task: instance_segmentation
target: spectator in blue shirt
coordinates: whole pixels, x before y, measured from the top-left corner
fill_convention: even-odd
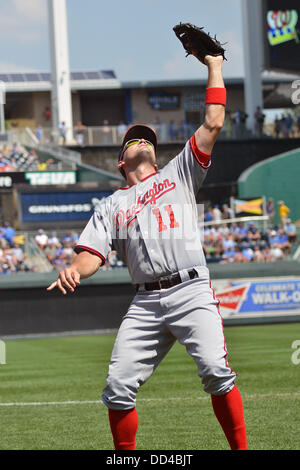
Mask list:
[[[3,238],[8,242],[10,246],[13,246],[14,242],[14,238],[16,235],[15,230],[11,226],[9,222],[5,222],[4,225],[4,236]]]
[[[293,131],[293,118],[291,114],[288,114],[285,119],[286,124],[288,133],[288,137],[293,137],[294,132]]]
[[[63,237],[62,238],[62,242],[63,244],[67,243],[71,243],[74,242],[74,239],[70,231],[67,231]]]
[[[253,260],[253,257],[254,253],[252,249],[251,249],[249,245],[247,246],[242,250],[242,254],[246,260],[251,261]]]
[[[284,252],[284,253],[289,254],[290,252],[291,245],[289,241],[288,236],[282,229],[279,229],[278,234],[278,242],[281,248]]]
[[[288,237],[289,242],[291,243],[295,243],[297,240],[297,234],[296,227],[291,221],[291,219],[287,219],[287,222],[285,226],[284,225],[284,230]]]
[[[12,272],[8,264],[7,265],[6,263],[1,266],[0,267],[0,274],[5,275],[12,274]]]
[[[211,206],[205,213],[204,216],[204,220],[205,222],[209,222],[212,221],[213,217],[212,210]]]
[[[227,235],[223,241],[222,244],[225,251],[229,249],[234,248],[235,244],[234,243],[233,236],[231,235]]]
[[[236,255],[236,251],[234,246],[231,246],[224,251],[223,258],[224,259],[228,262],[234,262],[235,257]]]
[[[169,136],[170,140],[175,140],[177,136],[177,134],[175,128],[174,121],[171,120],[169,124],[168,131]]]
[[[240,224],[239,231],[242,238],[242,240],[247,240],[248,238],[248,230],[244,223],[242,221]]]
[[[35,131],[36,136],[39,142],[40,143],[43,139],[43,129],[41,125],[38,125],[38,126]]]

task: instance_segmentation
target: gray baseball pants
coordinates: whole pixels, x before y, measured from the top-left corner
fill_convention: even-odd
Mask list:
[[[102,396],[103,403],[109,408],[119,410],[131,409],[136,406],[136,396],[139,388],[148,379],[171,348],[176,340],[186,347],[187,351],[197,364],[199,377],[201,377],[204,391],[211,394],[220,395],[227,393],[233,388],[236,374],[227,364],[227,353],[224,336],[222,319],[218,307],[218,302],[215,298],[210,284],[208,268],[202,266],[195,268],[199,277],[190,280],[186,270],[180,272],[181,277],[184,282],[168,289],[149,291],[140,288],[123,319],[117,335],[112,354],[107,377],[107,383]]]

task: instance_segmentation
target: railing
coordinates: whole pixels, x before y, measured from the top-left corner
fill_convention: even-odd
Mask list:
[[[38,233],[34,232],[16,232],[16,239],[19,237],[24,237],[24,243],[20,244],[21,243],[15,242],[22,246],[25,254],[26,254],[26,264],[31,271],[32,269],[37,272],[53,272],[53,266],[49,262],[45,255],[40,249],[35,241],[34,236]]]
[[[43,128],[39,145],[68,145],[81,146],[116,145],[120,145],[126,131],[130,126],[122,126],[92,126],[80,128],[74,127],[72,130],[72,138],[65,142],[64,139],[59,135],[59,131],[55,131],[51,128]],[[148,125],[156,131],[159,142],[181,142],[189,139],[196,129],[196,126],[188,125],[184,127],[180,126],[175,126],[171,133],[168,124],[159,124],[148,123]]]
[[[59,129],[54,129],[50,127],[41,128],[38,133],[35,129],[26,130],[18,129],[10,132],[17,133],[22,136],[22,139],[31,140],[31,145],[62,146],[79,146],[120,145],[126,130],[131,126],[122,124],[118,126],[109,125],[97,126],[76,126],[72,128],[70,133],[70,128],[65,129],[67,140],[62,136]],[[183,123],[175,123],[172,125],[165,123],[151,123],[145,123],[155,130],[160,143],[180,142],[184,142],[190,138],[197,129],[198,125]],[[225,140],[230,139],[239,140],[257,138],[257,134],[251,133],[245,126],[234,125],[227,116],[223,127],[219,135],[218,140]],[[263,137],[275,137],[270,126],[265,126]],[[24,138],[24,133],[27,134]]]
[[[221,229],[229,225],[243,223],[246,225],[248,223],[253,222],[257,229],[261,231],[265,234],[274,227],[270,225],[270,221],[269,216],[251,216],[227,219],[223,219],[215,221],[204,222],[203,213],[203,207],[199,204],[198,219],[198,226],[201,236],[202,242],[204,239],[204,231],[206,227],[216,227],[217,229]],[[291,250],[287,256],[286,254],[286,260],[291,260],[295,261],[300,262],[300,246],[299,242],[300,236],[300,228],[297,227],[297,239],[292,243],[290,248]]]
[[[204,222],[203,218],[201,221],[201,216],[203,216],[203,214],[199,214],[199,218],[198,222],[199,228],[203,228],[208,226],[219,226],[237,223],[257,222],[259,226],[261,226],[262,229],[266,231],[268,227],[269,216],[249,216],[236,218],[226,219],[221,219],[217,221],[214,221]]]
[[[44,231],[48,237],[49,238],[57,237],[59,241],[60,240],[67,234],[65,233],[70,233],[72,237],[76,239],[79,236],[82,229],[74,229],[74,228],[62,230],[63,229],[55,229],[51,228],[48,230],[44,229]],[[26,237],[30,239],[35,239],[35,238],[38,234],[38,230],[28,230],[30,231],[26,231]],[[42,223],[41,225],[41,229],[43,227]]]
[[[25,127],[24,128],[12,129],[8,131],[7,132],[7,140],[9,145],[14,145],[12,144],[16,143],[24,145],[29,145],[36,144],[37,139],[35,137],[32,131],[28,132]]]
[[[53,267],[50,263],[45,255],[40,249],[34,239],[30,238],[29,237],[27,244],[27,249],[29,253],[29,255],[28,259],[31,259],[31,261],[34,266],[36,271],[41,272],[51,272],[53,271]]]
[[[18,129],[9,131],[8,134],[9,144],[13,145],[12,144],[16,142],[24,146],[24,147],[28,147],[36,151],[45,153],[48,156],[54,158],[57,162],[57,170],[69,169],[76,170],[77,164],[81,164],[81,153],[59,146],[47,141],[40,142],[37,138],[33,130],[29,128],[20,128]]]
[[[299,245],[293,256],[293,260],[298,261],[300,262],[300,245]]]

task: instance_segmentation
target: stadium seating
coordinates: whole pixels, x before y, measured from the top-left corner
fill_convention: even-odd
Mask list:
[[[267,230],[259,230],[255,224],[251,221],[247,226],[244,222],[227,224],[225,220],[218,225],[207,227],[200,231],[204,252],[206,257],[207,263],[238,263],[261,262],[274,262],[280,260],[290,259],[293,249],[297,244],[297,235],[289,235],[289,231],[288,227],[281,228],[275,227],[268,228]],[[294,225],[289,222],[290,226]]]
[[[55,165],[54,161],[50,158],[47,162],[40,161],[35,151],[33,150],[28,151],[23,147],[17,144],[10,146],[4,145],[0,151],[0,172],[31,171],[43,171],[51,169],[55,169]]]
[[[48,236],[46,232],[42,229],[39,229],[35,237],[35,240],[41,251],[47,258],[55,270],[59,271],[70,265],[75,256],[74,247],[76,245],[78,238],[78,233],[75,231],[67,231],[64,233],[53,232]],[[106,263],[100,268],[103,270],[110,270],[116,268],[123,267],[124,265],[120,260],[116,252],[112,251],[108,256]]]
[[[272,262],[291,259],[299,244],[295,225],[288,219],[287,225],[283,228],[273,227],[268,227],[267,230],[261,229],[253,222],[247,222],[229,223],[227,219],[222,219],[219,224],[209,225],[199,228],[201,240],[207,263],[239,263]],[[30,235],[31,241],[36,244],[41,257],[47,261],[50,269],[59,271],[70,265],[75,255],[74,251],[79,235],[75,229],[64,232],[57,231],[48,233],[42,228]],[[38,271],[42,269],[37,262],[30,262],[25,253],[24,244],[19,243],[19,238],[7,221],[2,227],[0,224],[0,274],[11,274],[29,271]],[[103,270],[110,270],[125,266],[113,250],[108,256],[106,263],[100,268]]]

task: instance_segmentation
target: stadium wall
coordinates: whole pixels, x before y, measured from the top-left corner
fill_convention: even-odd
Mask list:
[[[285,152],[300,148],[300,139],[296,138],[284,139],[266,139],[232,140],[220,140],[216,142],[213,152],[213,163],[208,173],[203,186],[205,189],[201,200],[210,199],[214,202],[219,202],[219,193],[213,191],[217,188],[221,188],[221,193],[226,197],[235,196],[235,186],[238,179],[245,170],[254,164],[279,154]],[[118,174],[117,162],[117,158],[119,150],[119,146],[97,146],[93,147],[72,147],[73,150],[79,151],[82,155],[82,162],[97,167],[110,172]],[[160,168],[166,164],[183,149],[184,143],[173,142],[159,145],[157,160]]]
[[[1,309],[0,314],[0,338],[42,334],[55,334],[69,332],[83,332],[95,330],[99,331],[115,329],[119,327],[123,316],[126,312],[135,293],[134,288],[131,283],[127,269],[119,269],[115,271],[100,271],[89,279],[84,280],[74,294],[63,295],[57,290],[47,293],[46,288],[57,276],[56,272],[45,274],[31,273],[8,276],[0,278]],[[271,276],[280,279],[296,279],[299,274],[299,262],[282,262],[273,263],[256,263],[244,265],[209,265],[212,284],[222,281],[227,285],[230,280],[239,280],[245,278],[259,279],[263,280]],[[300,321],[300,313],[295,311],[295,315],[255,316],[251,319],[245,315],[223,319],[225,325],[277,322]]]
[[[299,192],[300,166],[300,148],[285,153],[256,164],[247,169],[240,177],[238,181],[238,194],[240,198],[252,198],[264,194],[266,198],[273,197],[274,201],[283,200],[291,211],[290,215],[293,221],[300,219]],[[274,221],[278,224],[278,216]]]

